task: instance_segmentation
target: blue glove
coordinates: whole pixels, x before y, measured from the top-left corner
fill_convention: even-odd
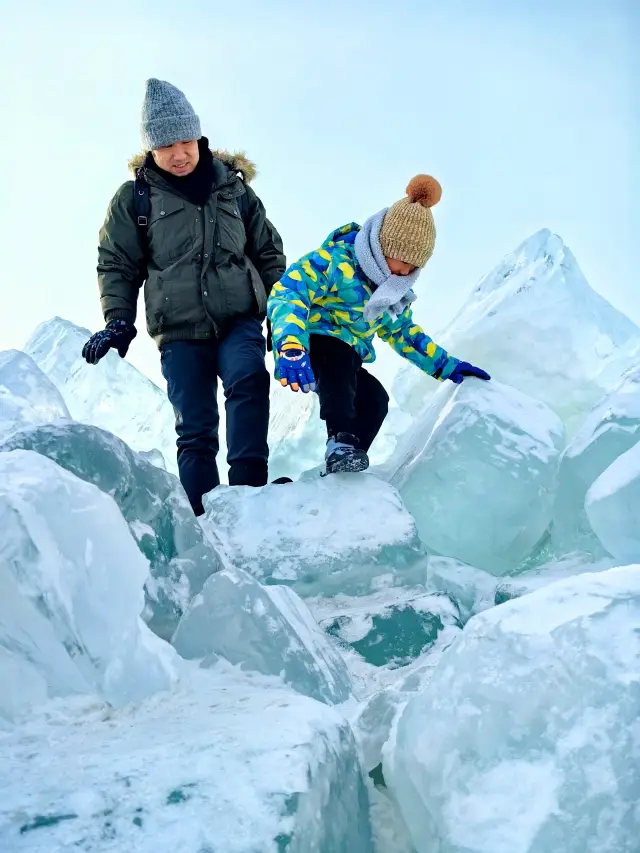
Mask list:
[[[491,379],[491,376],[483,370],[465,361],[457,363],[458,364],[448,378],[451,381],[456,384],[461,384],[466,377],[474,377],[486,381]]]
[[[316,381],[311,367],[309,355],[303,348],[290,344],[286,344],[279,350],[278,371],[278,376],[283,387],[289,386],[295,392],[302,388],[303,393],[316,390]]]
[[[126,320],[113,320],[107,324],[106,328],[92,335],[83,347],[82,355],[89,364],[97,364],[112,347],[117,350],[122,359],[126,356],[130,343],[137,336],[137,331],[134,325]]]

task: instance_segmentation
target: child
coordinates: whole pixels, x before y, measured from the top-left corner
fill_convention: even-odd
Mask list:
[[[441,199],[441,185],[431,176],[419,175],[410,180],[406,197],[368,219],[362,228],[353,222],[332,233],[322,247],[294,263],[273,287],[267,304],[276,358],[276,378],[294,391],[318,391],[321,417],[326,423],[328,438],[325,460],[327,473],[365,470],[369,464],[367,453],[387,415],[389,398],[381,383],[361,366],[376,359],[372,340],[376,334],[388,343],[401,355],[435,378],[460,384],[467,375],[490,380],[488,373],[452,356],[435,344],[413,320],[410,304],[417,298],[412,289],[434,249],[435,229],[431,208]]]

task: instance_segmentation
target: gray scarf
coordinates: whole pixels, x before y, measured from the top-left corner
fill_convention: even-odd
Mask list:
[[[407,276],[392,275],[380,246],[379,233],[388,208],[385,208],[365,222],[355,239],[355,252],[358,263],[367,277],[377,287],[365,307],[364,318],[371,323],[386,313],[394,320],[417,298],[412,289],[421,271],[419,268]]]

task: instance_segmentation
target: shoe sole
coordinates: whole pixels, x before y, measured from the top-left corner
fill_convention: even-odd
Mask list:
[[[356,458],[349,460],[344,463],[326,470],[325,475],[339,473],[355,473],[362,472],[368,469],[369,465],[369,460],[365,458]]]

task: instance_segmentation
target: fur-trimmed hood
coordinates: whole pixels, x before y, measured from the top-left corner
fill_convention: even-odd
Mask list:
[[[213,157],[221,162],[234,172],[241,172],[245,183],[248,184],[255,179],[257,173],[257,169],[254,163],[247,158],[244,152],[237,152],[233,153],[223,150],[217,150],[211,149]],[[128,165],[129,170],[134,173],[143,166],[147,155],[147,152],[141,152],[129,160]]]

